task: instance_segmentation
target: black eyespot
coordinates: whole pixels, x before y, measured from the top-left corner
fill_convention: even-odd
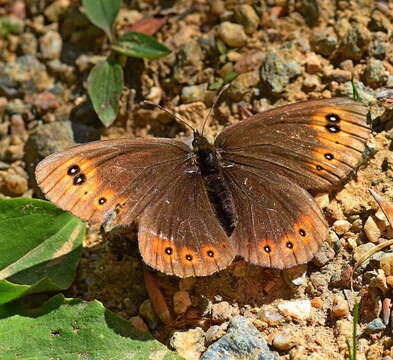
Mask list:
[[[330,124],[326,125],[326,128],[329,132],[334,133],[338,133],[340,131],[340,127],[337,125],[333,125]]]
[[[71,176],[78,174],[80,171],[80,167],[77,165],[73,165],[69,167],[67,171],[67,174]]]
[[[189,255],[189,254],[185,256],[186,260],[188,261],[192,261],[192,259],[193,259],[191,255]]]
[[[319,171],[321,171],[323,169],[322,166],[318,165],[316,165],[316,169]]]
[[[327,160],[333,160],[334,159],[334,155],[330,153],[327,153],[325,154],[324,155]]]
[[[170,247],[168,247],[165,249],[165,253],[169,255],[172,255],[173,253],[173,249]]]
[[[266,246],[265,245],[264,250],[266,253],[270,253],[271,251],[271,250],[270,246]]]
[[[208,252],[207,250],[207,255],[210,257],[214,257],[214,252],[210,250]]]
[[[99,204],[102,205],[105,203],[106,203],[107,200],[105,199],[107,198],[101,197],[98,201]]]
[[[293,247],[293,243],[289,241],[286,243],[287,248],[292,249]]]
[[[336,114],[331,113],[331,114],[326,115],[326,119],[327,121],[332,122],[338,123],[340,121],[340,117]]]
[[[76,185],[80,185],[86,181],[86,176],[84,174],[80,174],[76,176],[75,176],[73,180],[73,184]]]
[[[306,235],[306,233],[304,229],[299,229],[299,234],[303,237],[307,236]]]

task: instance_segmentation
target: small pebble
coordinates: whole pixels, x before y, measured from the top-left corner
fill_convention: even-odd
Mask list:
[[[325,56],[329,56],[333,53],[337,46],[338,42],[337,36],[335,30],[331,27],[323,27],[312,32],[311,44],[314,50],[318,53]]]
[[[28,183],[27,179],[17,174],[5,174],[3,177],[4,186],[4,190],[8,193],[13,196],[20,196],[24,194],[28,189]]]
[[[233,314],[238,313],[237,308],[233,307],[229,303],[225,301],[221,301],[221,302],[213,304],[212,305],[211,309],[212,313],[212,320],[215,321],[224,321],[229,319]]]
[[[376,246],[372,243],[368,243],[360,245],[354,250],[353,257],[355,261],[361,260],[360,259],[361,257],[369,251],[375,247]],[[368,261],[364,262],[367,263]]]
[[[311,313],[311,302],[308,300],[295,300],[291,301],[286,301],[278,304],[278,308],[281,313],[286,316],[289,316],[294,319],[299,320],[306,320],[310,317]]]
[[[237,24],[226,21],[226,22],[221,23],[218,29],[218,33],[223,42],[229,46],[234,47],[241,47],[247,44],[247,36],[242,25]]]
[[[207,343],[211,343],[217,340],[223,336],[228,326],[228,323],[224,323],[220,325],[214,325],[209,328],[206,332],[205,334],[206,340]]]
[[[339,69],[335,69],[330,72],[328,77],[331,79],[340,83],[344,83],[351,80],[352,78],[352,74],[350,71]]]
[[[184,103],[190,103],[204,100],[205,94],[207,90],[207,84],[201,84],[199,85],[195,85],[187,86],[183,87],[181,96]]]
[[[306,71],[310,74],[314,74],[322,71],[322,69],[323,69],[320,61],[318,57],[315,53],[311,53],[307,55],[306,62]]]
[[[314,297],[311,301],[311,303],[312,307],[317,308],[322,308],[323,306],[323,300],[319,297]]]
[[[299,339],[296,339],[296,338],[292,332],[286,329],[285,329],[281,331],[280,331],[274,335],[272,342],[273,348],[274,346],[277,350],[284,351],[288,351],[296,345]]]
[[[313,259],[313,263],[318,266],[323,266],[333,259],[335,256],[335,252],[330,246],[328,242],[323,242],[320,248],[315,255]]]
[[[336,220],[333,224],[333,228],[337,235],[342,235],[349,231],[351,227],[351,223],[349,221],[345,220]]]
[[[225,2],[222,0],[211,0],[210,5],[210,10],[212,14],[219,16],[225,13]]]
[[[283,316],[274,308],[263,308],[258,314],[258,318],[272,326],[278,325],[280,323],[285,320]]]
[[[381,331],[385,329],[386,327],[386,326],[380,318],[375,318],[375,319],[368,323],[365,328],[365,332],[370,333],[376,333]]]
[[[61,53],[62,49],[62,39],[61,35],[57,32],[53,31],[48,31],[47,33],[42,36],[39,40],[39,43],[42,56],[46,59],[51,59],[51,60],[60,58]]]
[[[373,243],[379,242],[378,241],[381,236],[381,232],[376,222],[372,216],[369,216],[366,221],[364,225],[364,231],[369,241]]]
[[[381,60],[373,59],[369,59],[367,62],[366,68],[364,74],[364,78],[367,85],[372,88],[376,88],[384,86],[386,82],[388,77],[388,73],[385,69],[383,62]]]
[[[330,200],[329,199],[329,194],[327,193],[322,193],[315,196],[315,200],[321,209],[327,208],[329,205]]]
[[[337,319],[338,318],[346,318],[349,314],[349,309],[347,301],[341,296],[339,295],[335,295],[333,299],[333,304],[331,312],[332,317]]]
[[[384,272],[387,277],[392,276],[393,276],[393,253],[385,253],[380,260],[380,266],[381,268]]]
[[[185,331],[175,331],[170,340],[170,344],[176,351],[182,357],[187,360],[199,360],[202,353],[205,349],[205,340],[204,331],[200,328],[196,328]]]
[[[235,8],[235,17],[236,21],[243,25],[244,29],[246,33],[250,34],[254,33],[257,29],[259,24],[259,18],[254,9],[251,5],[247,4],[242,4],[244,5],[240,5]]]
[[[175,314],[179,315],[184,314],[187,310],[192,304],[189,293],[186,291],[178,291],[174,294],[173,299],[173,309],[175,313]]]

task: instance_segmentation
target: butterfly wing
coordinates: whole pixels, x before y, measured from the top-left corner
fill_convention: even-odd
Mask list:
[[[305,263],[311,259],[327,236],[328,226],[320,209],[310,194],[295,183],[278,173],[267,170],[263,172],[249,166],[237,164],[224,168],[224,175],[233,197],[239,220],[237,226],[230,237],[237,248],[237,253],[250,263],[273,268],[288,268],[298,264]]]
[[[103,223],[111,219],[111,225],[129,224],[138,217],[140,225],[138,238],[140,250],[144,261],[151,266],[168,274],[173,274],[183,277],[187,276],[208,275],[229,265],[235,254],[230,241],[216,218],[203,185],[203,180],[193,160],[191,151],[187,145],[179,141],[166,139],[116,139],[79,145],[45,158],[36,168],[37,181],[47,198],[60,207],[87,221],[98,223]]]
[[[103,223],[112,218],[111,225],[130,224],[150,202],[157,192],[162,191],[171,181],[170,175],[189,158],[190,149],[185,143],[168,139],[112,139],[114,140],[99,141],[75,146],[62,152],[51,155],[39,163],[36,169],[36,179],[45,196],[59,207],[72,213],[82,219],[94,223]]]
[[[228,266],[235,256],[235,251],[230,240],[219,223],[213,209],[204,186],[202,177],[196,166],[192,171],[190,167],[184,168],[183,174],[178,173],[172,179],[165,192],[163,192],[145,209],[140,218],[138,239],[140,251],[147,264],[168,274],[176,275],[180,277],[199,276],[205,276],[211,274]]]
[[[255,115],[246,120],[225,129],[217,138],[215,144],[220,150],[224,161],[263,169],[267,168],[276,171],[293,180],[307,190],[326,191],[331,189],[347,177],[358,166],[363,154],[370,131],[366,121],[367,109],[364,105],[347,98],[336,98],[324,100],[315,100],[282,106]]]
[[[278,107],[256,115],[246,120],[225,129],[217,138],[215,143],[221,155],[225,177],[233,196],[239,220],[238,224],[231,237],[238,248],[238,253],[249,262],[269,267],[286,268],[309,261],[314,255],[327,235],[328,227],[321,211],[309,193],[303,189],[327,192],[348,176],[358,165],[362,157],[370,130],[366,121],[366,107],[350,99],[339,98],[326,100],[315,100]]]

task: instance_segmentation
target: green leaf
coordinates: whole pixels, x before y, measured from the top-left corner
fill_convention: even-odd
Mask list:
[[[153,37],[142,33],[136,32],[128,32],[119,38],[116,44],[112,45],[112,49],[120,53],[131,57],[144,58],[152,59],[161,57],[167,55],[171,52],[167,47],[160,43]]]
[[[0,352],[2,360],[21,359],[47,359],[69,360],[80,359],[99,360],[103,359],[120,360],[131,359],[135,360],[152,359],[179,360],[180,358],[157,341],[147,332],[141,333],[127,321],[118,317],[102,306],[101,302],[95,301],[89,303],[74,299],[66,299],[61,295],[57,295],[48,300],[42,307],[35,309],[29,309],[16,302],[0,306]]]
[[[226,55],[228,51],[228,50],[225,44],[221,39],[217,39],[216,41],[216,45],[218,50],[221,56],[222,55]]]
[[[67,289],[74,279],[75,271],[80,259],[83,239],[85,232],[85,225],[77,218],[46,201],[20,198],[21,199],[0,199],[0,304],[13,300],[23,295],[41,292]]]
[[[221,89],[224,84],[224,83],[223,79],[219,78],[215,82],[209,85],[209,90],[217,90]]]
[[[82,4],[86,14],[89,20],[95,25],[104,31],[111,40],[113,39],[112,32],[112,27],[115,20],[120,10],[121,0],[82,0]]]
[[[225,84],[230,82],[232,81],[239,76],[239,73],[232,71],[227,74],[226,74],[224,78],[224,82]]]
[[[112,59],[107,59],[102,62],[97,64],[91,71],[88,78],[88,93],[93,104],[95,110],[102,123],[107,127],[111,125],[116,118],[119,110],[119,99],[123,86],[124,81],[123,78],[123,71],[121,65]]]

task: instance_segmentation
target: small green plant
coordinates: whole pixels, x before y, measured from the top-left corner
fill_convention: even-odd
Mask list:
[[[351,345],[349,340],[347,337],[346,342],[348,350],[348,359],[351,360],[356,360],[357,358],[357,336],[358,338],[357,331],[359,312],[359,305],[357,300],[355,297],[355,301],[352,314],[353,327],[352,332],[352,345]]]
[[[88,92],[94,108],[102,123],[107,127],[111,125],[118,115],[119,107],[119,98],[124,85],[123,69],[122,65],[126,62],[121,59],[125,56],[141,58],[154,59],[167,55],[171,52],[167,47],[160,43],[153,37],[142,33],[134,32],[129,32],[117,38],[113,31],[113,24],[120,10],[121,0],[82,0],[82,5],[89,20],[96,26],[103,30],[107,36],[111,45],[112,53],[103,61],[95,65],[89,74],[87,86]]]
[[[357,101],[361,101],[361,98],[358,90],[354,80],[354,75],[352,74],[351,84],[352,86],[352,95],[354,100]]]

